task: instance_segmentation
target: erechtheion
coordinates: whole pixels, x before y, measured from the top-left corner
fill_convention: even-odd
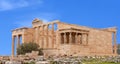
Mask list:
[[[116,27],[114,27],[99,29],[93,28],[82,26],[71,24],[64,23],[57,20],[51,22],[45,23],[42,20],[36,19],[32,21],[32,28],[25,27],[21,28],[14,29],[12,32],[12,56],[16,55],[14,54],[15,50],[15,46],[17,47],[20,46],[20,41],[21,39],[22,43],[26,43],[33,42],[37,43],[40,47],[41,48],[43,48],[43,51],[45,56],[56,55],[62,55],[83,56],[95,56],[93,55],[100,56],[112,56],[117,55],[116,35],[116,31],[117,31]],[[15,45],[15,40],[16,38],[17,44],[18,45]]]

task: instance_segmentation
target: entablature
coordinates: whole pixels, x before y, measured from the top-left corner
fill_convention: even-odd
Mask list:
[[[67,28],[65,29],[61,29],[57,30],[60,32],[58,33],[70,32],[83,33],[84,33],[88,34],[89,32],[89,30],[78,29],[74,28]]]

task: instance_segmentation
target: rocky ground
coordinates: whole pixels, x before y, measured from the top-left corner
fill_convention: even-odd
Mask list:
[[[60,57],[50,57],[46,59],[45,59],[41,56],[37,57],[39,58],[27,60],[21,61],[17,61],[3,60],[0,61],[1,63],[0,64],[120,64],[120,56],[112,57],[86,57],[88,56],[84,57],[66,57],[68,56]]]

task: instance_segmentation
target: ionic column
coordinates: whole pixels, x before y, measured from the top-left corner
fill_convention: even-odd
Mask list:
[[[40,25],[37,29],[37,42],[35,42],[39,44],[40,38]]]
[[[70,31],[69,36],[69,44],[73,43],[72,42],[72,33]]]
[[[48,38],[49,40],[48,35],[48,26],[50,25],[45,25],[47,26],[46,29],[46,48],[49,48],[48,45],[49,47],[48,43],[49,45],[49,41]]]
[[[37,43],[38,39],[38,27],[36,27],[35,30],[35,43]]]
[[[42,44],[41,39],[41,30],[40,32],[41,26],[39,26],[38,34],[39,38],[38,37],[40,49],[42,46],[42,45],[41,42]]]
[[[82,44],[82,34],[80,34],[79,37],[80,41],[79,39],[80,42],[78,43]]]
[[[54,22],[52,25],[52,48],[54,48]]]
[[[15,40],[15,36],[12,36],[12,59],[14,56],[14,51],[15,45],[14,47]]]
[[[58,35],[58,40],[60,45],[62,43],[61,39],[62,41],[61,37],[62,37],[60,32]]]
[[[76,45],[78,41],[77,40],[77,32],[75,35],[75,43]]]
[[[88,33],[87,35],[87,46],[88,44]]]
[[[42,33],[41,37],[42,35],[41,40],[42,44],[41,47],[44,48],[44,26],[40,26],[42,27]]]
[[[55,40],[54,38],[55,41],[54,48],[57,48],[55,49],[59,48],[59,44],[61,43],[59,43],[61,38],[59,37],[61,37],[59,32],[56,31]]]
[[[78,44],[80,44],[80,34],[78,34]]]
[[[17,49],[20,45],[20,37],[21,36],[17,35]]]
[[[64,44],[66,44],[67,43],[66,34],[65,32],[64,34]]]
[[[37,36],[36,38],[37,34],[37,28],[35,26],[34,30],[35,28],[35,44],[37,41]]]
[[[25,35],[23,33],[21,37],[22,37],[22,43],[25,43]],[[34,38],[33,41],[35,41]],[[33,37],[34,37],[34,36],[33,35]]]
[[[116,38],[116,32],[114,32],[114,54],[117,54],[117,49]]]
[[[35,42],[39,44],[40,38],[40,26],[38,26],[37,31],[37,42]]]

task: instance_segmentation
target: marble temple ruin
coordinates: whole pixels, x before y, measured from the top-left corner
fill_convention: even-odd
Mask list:
[[[100,29],[92,28],[84,26],[82,26],[71,24],[64,23],[57,20],[51,22],[45,23],[42,20],[36,19],[32,21],[32,28],[25,27],[21,28],[19,28],[12,30],[12,56],[15,56],[15,47],[17,48],[21,43],[19,42],[25,43],[34,42],[38,44],[43,50],[44,55],[46,56],[57,55],[55,56],[62,55],[66,55],[71,56],[69,55],[76,56],[95,56],[93,55],[100,56],[113,56],[117,55],[117,51],[116,36],[117,28],[115,27],[106,28]],[[17,44],[15,46],[15,40]]]

